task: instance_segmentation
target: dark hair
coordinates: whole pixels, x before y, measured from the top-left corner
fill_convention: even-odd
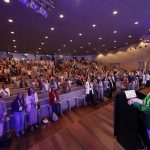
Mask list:
[[[31,91],[32,87],[28,88],[28,96],[31,96]]]
[[[17,94],[17,100],[19,98],[19,94],[21,93],[22,95],[22,99],[24,99],[24,95],[23,92],[19,92]]]

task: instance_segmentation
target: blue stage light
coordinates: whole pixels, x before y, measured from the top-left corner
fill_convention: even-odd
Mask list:
[[[45,4],[45,1],[39,0],[41,1],[37,0],[17,0],[27,7],[30,8],[35,11],[35,12],[40,14],[46,18],[48,15],[48,10],[52,10],[49,8],[53,8],[55,7],[51,4],[53,3],[51,3],[46,2]]]

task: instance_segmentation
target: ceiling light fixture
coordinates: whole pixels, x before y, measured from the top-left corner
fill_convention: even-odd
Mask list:
[[[48,39],[48,36],[45,36],[45,39]]]
[[[41,44],[44,45],[43,41]]]
[[[118,42],[116,41],[115,39],[114,43]]]
[[[60,18],[64,18],[64,15],[62,14],[59,15]]]
[[[14,34],[14,31],[11,31],[11,34]]]
[[[10,0],[4,0],[4,2],[9,3],[10,3]]]
[[[117,32],[115,29],[113,33],[116,34]]]
[[[92,27],[95,28],[96,26],[96,24],[93,24]]]
[[[12,19],[8,19],[9,24],[10,23],[13,23],[13,20]]]
[[[54,27],[51,27],[51,31],[54,31]]]
[[[130,35],[127,37],[131,38],[133,36]]]
[[[38,49],[41,50],[41,48]]]
[[[100,37],[99,40],[102,40],[102,37]]]
[[[137,21],[133,24],[138,25],[140,23]]]
[[[113,15],[119,14],[118,13],[118,11],[116,9],[114,12],[113,10]]]
[[[13,47],[16,48],[16,46]]]
[[[82,36],[82,33],[77,34],[80,36]]]
[[[18,0],[19,2],[26,6],[26,7],[31,9],[37,13],[40,14],[46,18],[47,18],[48,14],[48,12],[52,11],[53,7],[54,9],[54,4],[55,4],[54,0]]]
[[[16,40],[13,40],[13,42],[16,42]]]
[[[72,42],[72,40],[69,41]]]

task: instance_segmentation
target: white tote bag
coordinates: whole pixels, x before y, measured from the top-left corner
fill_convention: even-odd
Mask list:
[[[52,119],[52,120],[56,122],[57,120],[58,122],[58,117],[55,112],[53,112]]]

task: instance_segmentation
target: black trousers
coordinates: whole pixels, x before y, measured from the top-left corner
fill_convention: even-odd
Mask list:
[[[88,106],[90,104],[94,104],[95,102],[94,97],[94,93],[93,95],[91,90],[89,93],[89,94],[86,95],[86,99]]]

